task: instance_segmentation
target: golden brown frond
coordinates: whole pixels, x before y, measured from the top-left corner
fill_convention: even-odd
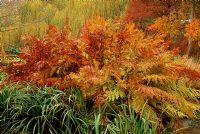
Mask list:
[[[167,115],[174,118],[174,119],[179,118],[183,118],[188,116],[186,115],[175,106],[171,104],[166,102],[167,103],[163,103],[162,106],[156,106],[162,110],[162,112],[166,113]]]
[[[106,99],[106,93],[100,90],[98,91],[93,95],[92,94],[92,98],[94,102],[93,107],[94,105],[94,108],[98,107],[105,103]]]
[[[138,54],[138,56],[143,58],[147,58],[155,56],[166,51],[166,47],[160,44],[158,44],[154,46],[141,46],[141,47],[137,49],[138,51],[139,56]]]
[[[145,99],[145,97],[148,98],[155,99],[159,100],[163,102],[164,101],[169,101],[169,102],[178,104],[179,102],[179,101],[176,96],[172,95],[173,94],[167,93],[167,92],[155,87],[151,87],[143,85],[138,85],[137,87],[137,91],[141,93],[144,97]]]
[[[150,36],[144,39],[141,43],[142,44],[137,45],[136,48],[137,56],[143,58],[149,58],[160,54],[164,52],[166,52],[166,51],[169,47],[169,45],[167,44],[163,44],[163,38],[161,34],[159,37],[154,37]]]
[[[200,78],[200,70],[194,69],[195,68],[190,68],[183,64],[178,62],[173,62],[165,64],[165,69],[164,67],[165,73],[165,74],[170,75],[171,73],[171,76],[186,77],[191,78],[189,79],[194,80]]]
[[[153,75],[148,75],[143,78],[143,81],[147,83],[148,86],[151,82],[152,82],[156,84],[162,84],[167,82],[173,79],[173,78],[168,77],[168,76],[161,75],[151,74]]]
[[[200,105],[198,104],[193,103],[188,101],[183,98],[181,98],[181,102],[179,106],[178,107],[180,110],[181,111],[186,114],[189,118],[193,119],[197,119],[196,112],[199,111],[200,111]]]
[[[196,98],[200,98],[200,90],[198,89],[192,89],[191,87],[190,92],[192,92],[192,93],[195,99]]]
[[[132,98],[130,98],[129,102],[131,106],[135,111],[135,112],[140,114],[140,115],[144,117],[148,115],[151,116],[148,118],[151,118],[149,119],[158,123],[159,120],[156,113],[148,104],[148,100],[145,101],[144,98],[142,98],[140,94],[135,95],[137,94],[133,95]]]

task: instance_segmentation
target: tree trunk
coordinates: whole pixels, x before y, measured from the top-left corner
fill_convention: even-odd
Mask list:
[[[190,23],[192,20],[195,16],[195,0],[193,0],[192,3],[191,11],[190,16]],[[192,41],[190,36],[188,39],[188,48],[186,54],[187,55],[189,56],[190,54],[191,49],[192,45]]]

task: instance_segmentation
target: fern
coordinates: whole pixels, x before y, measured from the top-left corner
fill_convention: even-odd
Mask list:
[[[158,75],[152,74],[153,75],[149,75],[143,78],[143,81],[147,83],[148,86],[150,83],[160,84],[163,84],[173,79],[174,78],[167,77],[163,75],[162,77],[162,75]]]
[[[195,63],[186,57],[181,57],[177,54],[177,50],[169,50],[170,43],[164,41],[165,36],[146,35],[132,23],[125,23],[120,20],[107,20],[97,15],[91,20],[87,21],[85,25],[82,27],[80,35],[73,39],[70,35],[69,25],[67,24],[65,30],[60,30],[50,25],[43,40],[33,37],[27,37],[27,42],[30,43],[29,47],[24,48],[19,56],[21,57],[22,61],[16,63],[12,63],[8,66],[7,73],[10,75],[8,80],[13,82],[22,80],[31,81],[40,86],[52,86],[54,84],[64,91],[68,87],[79,87],[83,93],[84,99],[90,98],[94,103],[94,107],[102,106],[107,101],[115,101],[127,98],[128,103],[136,110],[134,111],[142,116],[146,113],[150,113],[152,120],[162,124],[163,114],[165,114],[171,119],[178,119],[186,117],[194,119],[197,118],[196,111],[200,110],[198,98],[199,96],[199,89],[194,86],[200,79],[200,70],[198,65],[192,66]]]
[[[143,97],[146,98],[157,99],[161,101],[168,101],[172,103],[179,103],[178,100],[178,98],[177,97],[166,92],[161,90],[158,88],[152,87],[141,85],[139,85],[137,89],[137,91],[141,93],[142,95],[143,93]]]
[[[108,101],[114,101],[119,99],[120,98],[124,98],[125,96],[125,94],[123,90],[118,87],[115,87],[114,90],[109,91],[111,90],[105,91],[106,93],[106,97]]]
[[[168,103],[164,103],[163,102],[162,107],[160,107],[162,111],[164,113],[168,115],[169,116],[173,117],[174,119],[178,117],[183,118],[188,116],[182,112],[178,109],[177,110],[177,106],[176,108],[173,104]],[[159,109],[159,106],[157,106],[158,107]]]
[[[156,122],[157,125],[159,123],[159,119],[157,114],[152,107],[148,105],[148,100],[144,100],[140,95],[142,94],[137,94],[130,96],[133,97],[129,99],[129,103],[132,108],[134,108],[135,112],[138,113],[143,117],[145,117],[145,115],[151,115],[150,118],[150,120]]]
[[[200,69],[196,67],[191,67],[185,63],[189,61],[187,57],[177,58],[177,50],[169,50],[170,43],[164,41],[164,36],[146,36],[132,24],[120,24],[117,22],[105,22],[105,20],[97,18],[98,22],[93,21],[89,21],[84,28],[88,30],[83,30],[81,41],[85,44],[81,44],[87,54],[90,60],[94,59],[101,64],[96,71],[101,73],[103,75],[98,79],[104,80],[94,85],[98,84],[98,88],[110,89],[105,93],[111,97],[107,100],[117,100],[121,91],[117,91],[115,87],[119,86],[128,97],[130,102],[137,112],[141,114],[142,108],[146,106],[146,110],[154,115],[166,109],[166,105],[171,105],[165,112],[170,117],[174,117],[174,113],[177,108],[179,110],[177,118],[181,118],[185,117],[192,118],[197,118],[194,112],[199,110],[199,102],[196,100],[198,89],[191,88],[192,81],[198,81]],[[112,80],[106,78],[102,79],[102,76],[107,76],[112,78]],[[157,121],[160,121],[160,116],[156,115]],[[100,46],[101,49],[96,49],[96,46]],[[191,104],[191,107],[187,107],[186,104]],[[185,78],[189,80],[184,82]],[[93,88],[90,85],[88,89]],[[110,83],[106,85],[102,83]],[[97,40],[93,39],[97,38]]]

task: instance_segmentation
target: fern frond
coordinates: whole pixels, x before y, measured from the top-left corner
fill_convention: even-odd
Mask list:
[[[90,97],[92,98],[94,102],[93,107],[98,107],[105,103],[106,99],[106,93],[100,90],[98,91],[93,95]],[[88,97],[88,96],[87,95],[87,97]]]
[[[173,78],[171,78],[167,76],[161,75],[151,74],[153,75],[148,75],[143,78],[143,81],[147,83],[148,86],[151,82],[152,82],[156,84],[162,84],[167,82],[171,80]]]
[[[106,97],[108,101],[114,101],[119,99],[120,98],[124,98],[125,96],[124,90],[123,92],[118,86],[113,90],[105,91],[106,93]]]
[[[190,87],[189,82],[189,80],[187,79],[182,79],[178,81],[177,84],[177,92],[181,95],[187,98],[187,99],[196,100],[198,96],[199,98],[200,94],[200,93],[198,89],[194,89]]]
[[[157,106],[158,107],[162,110],[162,112],[168,115],[169,116],[175,118],[173,119],[179,118],[183,118],[188,116],[182,112],[173,105],[169,103],[165,102],[167,103],[163,103],[161,107]]]
[[[193,119],[197,119],[196,112],[199,111],[200,111],[200,105],[198,104],[192,103],[188,101],[183,98],[182,97],[181,102],[178,107],[180,110],[181,111],[186,114],[189,118]]]
[[[197,118],[196,112],[200,110],[200,106],[198,104],[192,103],[188,101],[181,97],[180,100],[181,100],[179,104],[180,105],[177,105],[171,104],[167,102],[163,102],[161,106],[156,106],[169,116],[175,118],[183,118],[185,117],[195,119]]]
[[[200,70],[200,66],[199,62],[195,61],[192,59],[188,59],[186,58],[185,60],[185,56],[183,59],[182,57],[182,63],[188,67],[189,68],[195,70]]]
[[[153,71],[155,67],[158,71],[159,70],[163,68],[163,63],[161,63],[157,61],[150,59],[148,60],[140,60],[137,66],[137,68],[138,66],[137,71],[142,73],[142,75],[149,75],[149,71],[150,73],[153,68]]]
[[[168,101],[172,103],[177,103],[175,104],[179,103],[179,101],[176,96],[172,95],[173,94],[167,93],[167,92],[155,87],[151,87],[143,85],[139,85],[137,88],[137,91],[141,93],[144,97],[148,98],[155,99],[159,100],[163,102],[164,101]]]
[[[197,100],[197,99],[200,95],[200,90],[192,88],[190,86],[189,80],[185,78],[183,78],[177,81],[169,81],[164,85],[160,88],[163,88],[163,90],[167,90],[173,94],[179,96],[181,96],[187,99],[192,100]]]
[[[200,90],[199,89],[189,88],[190,92],[192,93],[195,98],[200,98]]]
[[[182,63],[178,63],[181,61],[175,61],[167,63],[165,65],[165,71],[164,71],[166,75],[172,76],[187,77],[191,79],[192,80],[194,80],[200,78],[200,70],[196,69],[197,68],[189,67],[187,66]]]
[[[163,47],[158,48],[160,47],[158,46],[151,47],[153,46],[149,47],[145,46],[140,47],[142,48],[138,48],[138,52],[137,52],[139,57],[145,58],[152,57],[161,53],[165,51]]]
[[[154,37],[148,36],[150,37],[145,38],[141,44],[142,45],[138,45],[136,51],[137,49],[136,53],[137,51],[137,56],[143,58],[147,58],[156,56],[162,53],[166,52],[166,50],[167,50],[169,46],[167,44],[163,44],[163,37],[159,36],[161,37]]]
[[[159,120],[156,113],[152,108],[152,107],[148,105],[148,101],[145,101],[144,98],[140,97],[142,96],[138,94],[136,95],[137,94],[133,95],[131,99],[129,101],[130,106],[136,111],[134,112],[141,114],[139,115],[146,117],[143,115],[149,115],[151,121],[152,120],[156,122],[158,122],[158,120]]]

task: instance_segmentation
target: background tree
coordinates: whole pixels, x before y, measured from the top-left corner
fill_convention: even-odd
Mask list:
[[[141,0],[142,1],[135,1],[141,4],[146,5],[142,8],[148,7],[144,11],[141,15],[143,14],[144,18],[143,21],[145,18],[149,18],[153,21],[149,21],[149,22],[145,28],[145,30],[148,25],[148,29],[152,30],[157,34],[163,34],[166,36],[166,40],[170,40],[174,43],[173,48],[176,47],[180,47],[182,54],[190,55],[191,53],[191,49],[194,50],[194,46],[196,48],[198,40],[196,40],[187,33],[189,31],[191,35],[192,29],[189,30],[189,24],[193,22],[193,19],[198,18],[200,13],[198,9],[200,4],[199,0],[187,1],[178,0],[166,1],[145,1],[145,2]],[[148,10],[154,11],[150,8],[155,8],[153,9],[161,13],[162,13],[158,7],[158,11],[156,7],[157,6],[163,2],[162,6],[171,10],[165,11],[166,13],[161,15],[161,16],[153,14],[150,14],[150,12],[147,12],[149,7],[150,9]],[[137,9],[134,6],[136,6],[133,1],[133,9]],[[148,3],[152,6],[147,7],[147,2]],[[195,28],[197,29],[199,29],[198,28],[197,24]],[[194,22],[198,23],[198,19]],[[195,31],[199,31],[197,30],[192,30]],[[134,16],[134,12],[132,15]],[[195,32],[192,34],[194,35]],[[139,7],[138,5],[137,8]],[[163,9],[165,8],[160,8]]]

